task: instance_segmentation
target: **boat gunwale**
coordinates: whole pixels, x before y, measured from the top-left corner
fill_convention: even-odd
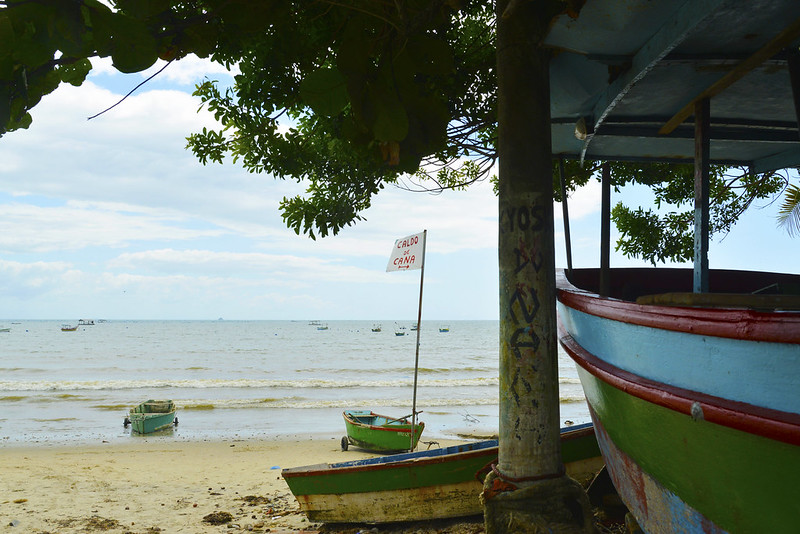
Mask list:
[[[665,330],[741,340],[794,344],[800,344],[800,312],[789,311],[771,312],[740,308],[724,308],[669,306],[650,304],[641,304],[610,297],[603,297],[591,291],[582,289],[572,284],[562,269],[557,274],[557,300],[562,304],[572,309],[591,315],[625,323]]]
[[[704,393],[674,386],[645,378],[612,365],[584,349],[564,328],[563,324],[559,319],[558,326],[559,341],[565,350],[576,363],[598,379],[619,390],[643,400],[692,417],[693,407],[702,409],[702,416],[705,421],[800,447],[800,415],[722,398]]]
[[[498,440],[494,439],[455,445],[431,451],[420,451],[412,453],[405,453],[389,456],[381,456],[332,464],[326,463],[295,467],[282,470],[282,477],[301,477],[340,474],[384,469],[389,466],[394,467],[406,467],[437,464],[454,460],[452,456],[459,455],[466,460],[478,456],[492,456],[497,454]],[[595,432],[593,424],[590,422],[570,427],[560,433],[562,442],[583,438]],[[447,451],[452,448],[452,452],[435,453],[441,451]],[[458,450],[466,447],[471,447],[466,450]],[[393,460],[393,456],[402,457]],[[424,453],[433,453],[428,455]]]
[[[395,468],[432,465],[452,461],[454,456],[459,455],[463,461],[482,456],[496,456],[497,440],[488,440],[471,444],[448,447],[441,450],[446,450],[450,448],[457,449],[449,453],[426,456],[412,456],[420,453],[406,453],[395,455],[405,457],[394,460],[389,457],[383,456],[334,464],[326,463],[284,469],[281,473],[283,477],[307,477],[323,475],[342,474],[383,470],[389,467]],[[486,444],[493,443],[495,444],[461,451],[456,448],[477,444]]]

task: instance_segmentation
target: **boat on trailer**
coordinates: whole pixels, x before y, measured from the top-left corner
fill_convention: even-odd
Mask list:
[[[412,450],[416,447],[425,426],[424,422],[418,422],[413,425],[409,419],[410,415],[397,418],[378,414],[371,411],[347,410],[343,412],[347,436],[342,437],[341,444],[342,450],[347,450],[349,445],[354,445],[366,450],[378,452],[394,452]]]
[[[498,443],[496,439],[441,448],[330,464],[320,464],[284,469],[281,474],[309,520],[330,523],[379,523],[438,519],[479,515],[484,511],[478,498],[483,488],[483,478],[497,461]],[[591,423],[561,429],[562,455],[567,474],[586,485],[602,469],[603,463]]]
[[[800,487],[797,483],[800,455],[800,275],[726,270],[709,270],[710,293],[692,293],[693,271],[686,269],[610,269],[608,296],[599,296],[599,269],[574,269],[557,277],[557,290],[560,343],[576,363],[609,474],[620,495],[645,532],[788,532],[796,529],[800,518]]]

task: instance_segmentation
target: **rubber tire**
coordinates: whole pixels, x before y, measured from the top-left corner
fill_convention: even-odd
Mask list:
[[[349,442],[347,437],[342,437],[341,442],[341,447],[342,451],[347,451],[348,449]]]

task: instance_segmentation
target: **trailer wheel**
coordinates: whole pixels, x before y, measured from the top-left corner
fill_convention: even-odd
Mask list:
[[[342,451],[347,451],[348,449],[349,442],[347,437],[346,436],[341,438],[341,447]]]

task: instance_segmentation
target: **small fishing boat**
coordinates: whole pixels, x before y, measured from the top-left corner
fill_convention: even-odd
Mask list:
[[[381,332],[382,330],[382,326],[379,324],[375,324],[371,329],[372,332]]]
[[[610,269],[607,296],[599,295],[599,269],[574,269],[558,277],[559,340],[567,353],[575,360],[608,471],[620,496],[645,532],[796,532],[800,510],[797,475],[800,464],[800,275],[745,271],[709,270],[709,284],[715,292],[692,293],[693,272],[688,269],[650,269]]]
[[[67,332],[70,331],[77,331],[78,327],[78,325],[73,325],[63,324],[61,327],[61,331]]]
[[[331,464],[327,463],[284,469],[281,474],[309,520],[330,523],[377,523],[426,520],[480,515],[483,511],[479,498],[483,485],[483,477],[497,460],[498,450],[497,439],[442,448]],[[602,468],[603,462],[591,423],[561,429],[562,458],[568,475],[586,485]]]
[[[425,425],[422,421],[414,425],[408,420],[411,415],[398,418],[393,418],[368,411],[346,410],[343,414],[347,435],[341,439],[342,450],[346,450],[351,444],[366,450],[381,452],[392,452],[412,450],[416,447]],[[414,430],[412,442],[412,426]]]
[[[442,333],[446,333],[450,331],[450,330],[449,326],[440,326],[439,328],[439,332]]]
[[[151,433],[178,424],[178,420],[176,416],[176,407],[172,400],[147,400],[130,410],[129,414],[124,421],[125,428],[130,424],[133,431],[142,434]]]

